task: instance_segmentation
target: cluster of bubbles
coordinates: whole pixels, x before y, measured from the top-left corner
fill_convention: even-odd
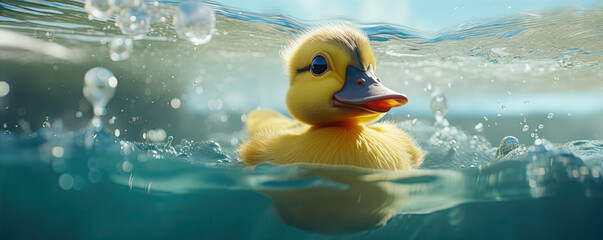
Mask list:
[[[215,30],[216,19],[213,10],[208,6],[202,3],[193,1],[186,2],[174,9],[160,5],[158,1],[132,0],[86,0],[84,7],[88,13],[90,19],[94,19],[102,21],[109,21],[112,16],[115,16],[116,24],[125,36],[118,36],[112,39],[109,44],[110,52],[110,58],[114,61],[121,61],[129,58],[133,50],[133,42],[132,38],[137,39],[143,38],[152,30],[151,25],[154,22],[166,23],[171,14],[173,18],[173,27],[179,37],[187,40],[196,45],[206,44],[210,41]]]
[[[432,92],[432,95],[430,104],[430,108],[436,119],[436,126],[443,127],[448,127],[449,125],[448,121],[445,119],[445,115],[448,111],[448,107],[446,102],[446,98],[443,94],[442,92],[435,90],[437,91]]]

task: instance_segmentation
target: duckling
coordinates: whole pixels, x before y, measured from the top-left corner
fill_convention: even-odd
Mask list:
[[[358,30],[344,25],[326,25],[307,32],[291,45],[283,56],[286,62],[286,70],[290,77],[290,86],[286,99],[287,108],[295,120],[269,110],[257,110],[249,113],[246,124],[248,140],[239,147],[240,157],[249,165],[256,165],[263,162],[278,164],[294,164],[298,163],[354,166],[364,168],[390,170],[404,170],[418,167],[423,162],[423,153],[410,136],[393,123],[385,121],[371,124],[384,116],[391,108],[401,106],[407,103],[407,97],[384,86],[375,74],[376,61],[367,36]]]

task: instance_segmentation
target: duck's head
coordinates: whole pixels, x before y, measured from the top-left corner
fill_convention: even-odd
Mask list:
[[[292,116],[301,121],[311,125],[346,124],[359,124],[371,122],[380,118],[392,108],[404,105],[408,101],[406,96],[391,90],[384,86],[376,76],[375,71],[376,62],[367,37],[361,31],[342,25],[329,25],[310,31],[294,43],[285,54],[285,59],[287,63],[287,70],[290,77],[290,88],[287,95],[287,106]]]

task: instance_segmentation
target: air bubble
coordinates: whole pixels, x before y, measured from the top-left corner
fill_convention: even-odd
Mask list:
[[[147,138],[152,141],[155,142],[162,142],[167,138],[167,134],[166,131],[160,128],[158,129],[150,130],[143,134],[143,138],[145,139]]]
[[[522,130],[523,132],[527,132],[529,130],[529,126],[528,125],[524,125]]]
[[[89,16],[89,18],[93,18],[102,21],[106,21],[111,15],[113,11],[112,4],[109,2],[113,0],[85,0],[84,9],[88,12]]]
[[[133,166],[131,162],[127,161],[125,161],[123,162],[121,167],[122,171],[127,173],[132,171],[133,170]]]
[[[484,127],[482,123],[480,121],[479,123],[475,125],[474,129],[478,132],[483,132],[483,127]]]
[[[555,118],[554,117],[554,113],[549,113],[547,117],[549,119]]]
[[[132,6],[122,9],[117,18],[117,22],[122,32],[127,35],[134,36],[143,36],[150,32],[151,26],[151,18],[146,11],[146,7],[143,3],[139,5]]]
[[[208,101],[208,106],[209,110],[218,110],[222,109],[223,105],[223,103],[222,99],[217,99],[213,100],[213,99]]]
[[[538,127],[539,129],[543,129],[544,127],[543,123],[542,125],[541,123]]]
[[[52,148],[51,153],[54,157],[59,158],[63,157],[64,153],[64,148],[60,146],[56,146]]]
[[[66,173],[59,175],[59,186],[64,190],[69,190],[73,187],[74,183],[74,179],[72,175],[67,173]]]
[[[88,173],[88,178],[91,183],[98,183],[101,179],[101,175],[102,177],[100,170],[96,169],[90,169],[90,171]]]
[[[173,98],[170,102],[170,106],[175,109],[179,109],[181,106],[181,100],[178,98]]]
[[[131,55],[133,51],[133,40],[130,38],[125,37],[121,36],[116,36],[118,37],[114,37],[109,45],[110,56],[111,60],[116,61],[120,61],[128,59]]]
[[[10,86],[7,82],[3,81],[0,81],[0,97],[4,97],[4,96],[8,95],[8,94],[10,91]]]
[[[508,136],[503,138],[496,154],[496,159],[503,157],[512,151],[520,146],[517,138],[513,136]]]
[[[444,117],[448,110],[448,106],[447,105],[445,96],[442,93],[438,92],[434,92],[432,95],[430,106],[432,112],[435,116],[436,120],[436,125],[445,125],[445,121]]]
[[[202,3],[194,2],[187,2],[178,7],[175,13],[173,22],[175,30],[180,38],[187,39],[195,45],[200,45],[208,43],[211,39],[215,28],[216,19],[213,10],[208,6]]]
[[[100,116],[105,115],[106,111],[105,107],[109,100],[113,97],[115,90],[117,86],[117,80],[113,73],[105,68],[100,67],[96,67],[89,70],[85,75],[84,80],[84,84],[83,93],[87,100],[93,105],[94,109],[95,116]]]

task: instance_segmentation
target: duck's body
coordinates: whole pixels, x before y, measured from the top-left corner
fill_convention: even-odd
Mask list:
[[[293,120],[277,113],[265,110],[251,112],[247,119],[248,141],[240,146],[241,159],[252,166],[263,162],[279,164],[309,163],[313,164],[348,165],[366,168],[399,170],[415,168],[422,163],[423,154],[408,135],[394,124],[387,122],[382,122],[370,125],[367,124],[380,118],[393,107],[401,106],[407,102],[407,97],[382,86],[374,73],[375,60],[367,38],[361,33],[348,27],[337,25],[324,27],[308,33],[293,45],[288,56],[288,70],[291,77],[291,85],[287,98],[287,105],[291,114],[300,121]]]
[[[409,136],[394,124],[389,122],[381,122],[366,126],[361,125],[345,126],[312,126],[298,122],[276,113],[263,110],[250,113],[248,123],[249,135],[249,141],[241,146],[241,157],[249,164],[253,165],[263,162],[268,162],[278,164],[288,164],[301,163],[339,165],[349,165],[366,168],[379,169],[408,169],[417,167],[421,163],[422,155],[421,150],[415,146]]]

